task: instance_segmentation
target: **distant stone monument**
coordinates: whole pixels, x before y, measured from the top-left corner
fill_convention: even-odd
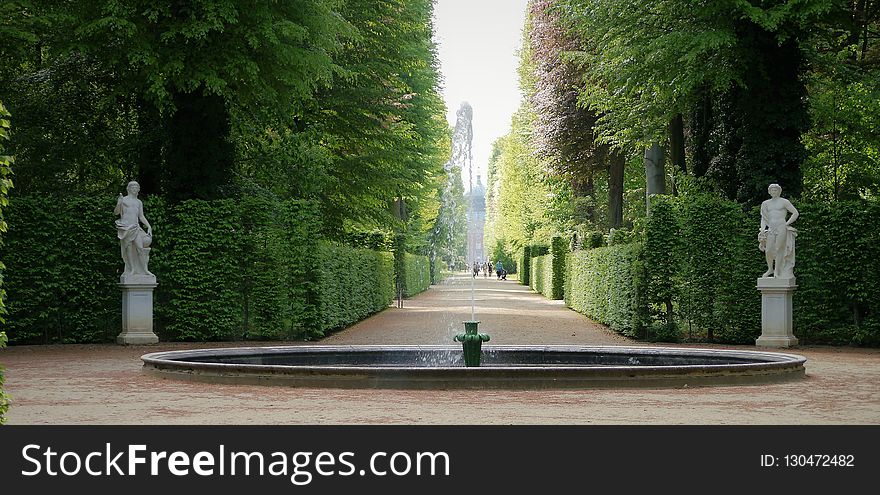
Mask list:
[[[772,197],[761,204],[761,223],[758,235],[759,249],[764,252],[767,264],[767,270],[757,281],[757,289],[762,293],[762,334],[756,341],[756,345],[771,347],[787,347],[797,345],[798,341],[793,332],[792,308],[793,304],[793,293],[797,286],[793,271],[795,264],[795,242],[798,231],[790,225],[798,219],[799,213],[789,200],[780,197],[782,189],[778,184],[769,184],[768,191]]]
[[[144,215],[142,200],[137,198],[140,188],[139,184],[133,180],[127,184],[127,196],[119,194],[114,213],[121,216],[116,222],[117,231],[124,267],[119,284],[122,291],[122,331],[117,338],[117,344],[152,344],[158,342],[158,338],[153,331],[153,291],[158,286],[155,275],[148,270],[149,258],[152,240],[152,228]],[[147,228],[146,233],[141,227],[141,223]]]

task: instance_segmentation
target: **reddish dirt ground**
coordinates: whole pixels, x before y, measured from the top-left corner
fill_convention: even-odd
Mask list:
[[[880,424],[880,350],[805,346],[786,351],[805,356],[807,376],[799,381],[761,385],[654,389],[597,389],[556,391],[342,390],[211,384],[163,379],[142,372],[141,354],[163,350],[260,344],[250,343],[198,344],[167,343],[151,346],[86,345],[45,346],[17,346],[0,351],[0,361],[7,369],[7,390],[14,400],[7,419],[10,424],[562,424]],[[479,330],[492,334],[491,344],[598,344],[639,345],[570,310],[559,301],[549,301],[513,281],[479,278],[475,282],[476,318],[482,322]],[[470,319],[471,277],[459,275],[406,302],[403,309],[392,308],[322,340],[320,344],[449,344],[453,335],[461,331],[461,321]],[[751,346],[702,346],[720,348],[755,349]]]

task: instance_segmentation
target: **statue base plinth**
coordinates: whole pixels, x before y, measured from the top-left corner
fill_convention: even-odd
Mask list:
[[[155,276],[143,275],[132,277],[127,277],[126,282],[118,284],[122,291],[122,331],[117,338],[117,344],[127,345],[138,344],[157,344],[159,340],[153,331],[153,291],[158,285],[155,281]],[[135,279],[142,283],[135,283]]]
[[[795,277],[785,278],[762,277],[757,279],[757,289],[762,293],[762,334],[756,341],[756,346],[773,347],[789,347],[798,345],[798,340],[793,334],[793,320],[792,316],[793,300],[793,293],[797,286]]]

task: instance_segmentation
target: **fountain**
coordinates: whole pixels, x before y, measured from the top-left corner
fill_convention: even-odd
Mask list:
[[[796,355],[768,352],[733,350],[625,346],[568,346],[560,345],[518,346],[500,345],[483,348],[480,367],[467,366],[460,348],[449,345],[401,346],[367,345],[304,345],[300,346],[255,347],[186,350],[151,353],[143,356],[145,370],[163,377],[211,382],[347,388],[485,389],[489,388],[534,389],[616,387],[670,387],[762,383],[802,378],[805,358]]]
[[[480,334],[477,332],[479,321],[464,321],[465,329],[465,333],[456,335],[453,340],[462,343],[464,362],[467,367],[479,367],[481,360],[481,351],[482,343],[490,340],[489,334]]]
[[[805,358],[795,355],[757,351],[633,346],[529,345],[494,345],[483,348],[482,343],[489,341],[489,334],[479,334],[475,311],[474,278],[471,276],[471,319],[464,322],[465,333],[454,335],[453,340],[462,343],[461,350],[453,345],[310,345],[187,350],[151,353],[142,357],[145,369],[162,377],[218,382],[298,386],[302,387],[465,389],[537,389],[611,387],[671,387],[761,383],[803,378]],[[462,125],[452,162],[470,159],[469,134]],[[454,319],[448,319],[449,330],[454,331]],[[458,173],[454,162],[446,171]]]

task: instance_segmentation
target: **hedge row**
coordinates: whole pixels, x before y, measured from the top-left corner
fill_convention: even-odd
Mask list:
[[[431,286],[431,278],[430,263],[427,256],[416,255],[409,253],[405,253],[404,268],[405,277],[404,294],[405,297],[410,297],[426,290]]]
[[[393,270],[390,253],[324,243],[319,236],[321,221],[313,203],[248,198],[239,200],[189,201],[170,207],[157,200],[145,200],[145,214],[155,229],[150,265],[159,282],[155,297],[154,328],[162,340],[310,339],[352,323],[389,305],[394,293]],[[101,198],[16,198],[8,210],[9,235],[0,255],[6,262],[9,315],[7,326],[12,343],[97,342],[113,340],[121,328],[120,293],[116,284],[122,268],[111,203]]]
[[[694,194],[676,198],[664,197],[652,201],[652,213],[647,223],[644,244],[622,245],[576,252],[569,257],[565,294],[567,305],[629,336],[675,341],[688,331],[718,342],[752,344],[760,334],[761,297],[754,285],[767,266],[756,244],[760,216],[758,211],[743,212],[739,205],[710,194]],[[870,201],[821,204],[795,204],[799,208],[796,275],[798,285],[794,301],[795,333],[803,344],[837,344],[880,345],[880,202]]]
[[[532,286],[531,273],[531,259],[536,257],[545,255],[549,252],[549,248],[544,245],[536,244],[534,245],[527,245],[522,248],[517,258],[517,266],[521,268],[519,275],[518,273],[519,282],[523,285],[527,285]]]
[[[852,201],[848,202],[796,205],[801,215],[794,225],[798,230],[795,274],[798,286],[794,298],[795,333],[802,342],[832,344],[880,345],[880,201]]]
[[[553,237],[549,254],[530,257],[529,284],[532,289],[551,299],[563,299],[566,276],[566,260],[568,249],[563,237]],[[541,252],[540,248],[533,246],[529,248],[530,253]]]
[[[343,328],[385,308],[390,304],[394,296],[393,254],[329,243],[323,245],[320,250],[322,261],[318,275],[318,295],[322,320],[320,336],[329,331]]]

